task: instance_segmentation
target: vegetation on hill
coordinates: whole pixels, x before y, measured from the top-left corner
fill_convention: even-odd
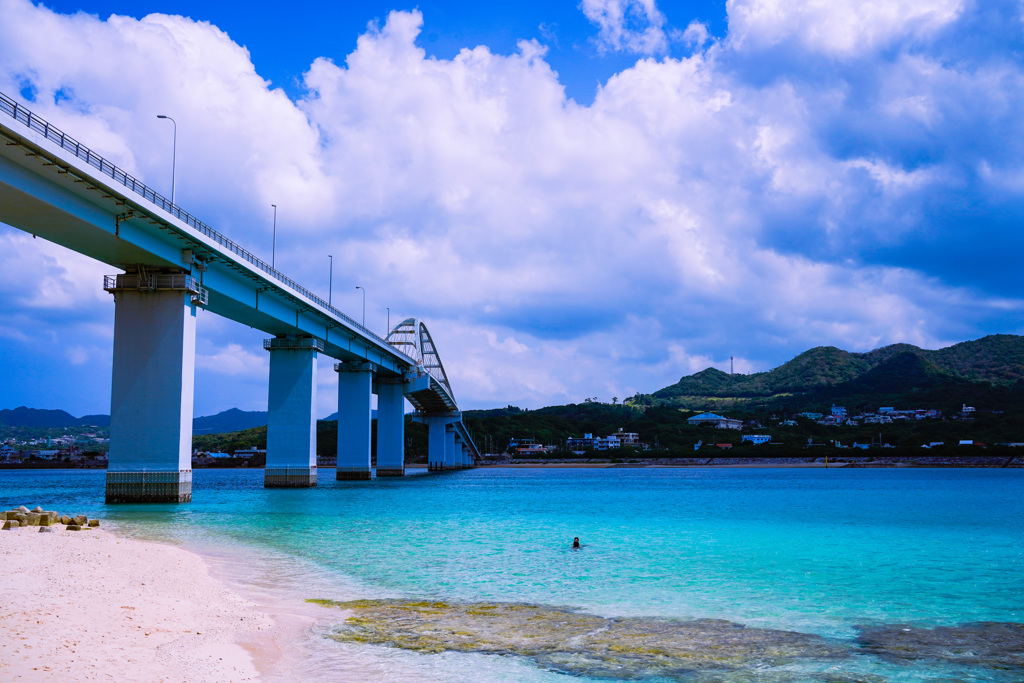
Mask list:
[[[21,406],[14,409],[6,409],[0,410],[0,425],[11,427],[22,427],[42,429],[49,429],[86,426],[105,427],[109,426],[109,415],[86,415],[81,418],[77,418],[62,410],[55,410],[35,409]]]
[[[994,335],[934,351],[921,349],[910,344],[896,344],[866,353],[851,353],[832,347],[815,347],[772,371],[741,375],[731,375],[712,368],[682,378],[675,384],[648,395],[638,395],[626,402],[635,405],[667,405],[690,409],[749,409],[766,408],[794,411],[827,409],[833,400],[857,404],[896,405],[919,404],[926,400],[934,407],[947,411],[959,408],[962,401],[981,403],[978,407],[995,408],[1014,398],[1024,377],[1024,337],[1012,335]]]

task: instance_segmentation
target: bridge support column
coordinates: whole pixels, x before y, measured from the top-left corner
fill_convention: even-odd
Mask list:
[[[377,450],[377,476],[404,476],[404,389],[405,379],[400,377],[392,378],[377,377],[378,393]]]
[[[317,485],[316,446],[316,420],[315,415],[317,351],[323,349],[321,340],[307,337],[279,337],[264,341],[264,347],[271,352],[268,410],[267,451],[264,484],[268,488],[288,488],[311,487]]]
[[[446,440],[444,456],[444,468],[453,470],[457,468],[458,464],[456,459],[456,455],[458,448],[458,440],[456,430],[453,428],[446,432],[445,438]]]
[[[123,280],[118,280],[118,286],[111,286],[116,302],[112,380],[109,465],[106,476],[105,499],[107,503],[156,502],[187,502],[191,500],[192,478],[191,462],[196,310],[189,293],[179,290],[142,291],[136,282],[134,289],[121,288]]]
[[[444,471],[444,456],[446,445],[446,437],[447,427],[446,423],[440,420],[435,419],[427,421],[428,427],[428,471]]]
[[[371,480],[371,454],[372,386],[373,375],[372,364],[364,362],[343,362],[335,365],[335,369],[338,373],[338,418],[337,459],[336,480]]]
[[[451,425],[461,420],[461,416],[457,414],[453,415],[428,415],[416,414],[413,420],[428,425],[428,471],[441,471],[451,468],[450,464],[446,465],[446,452],[448,448],[448,433],[451,429]]]

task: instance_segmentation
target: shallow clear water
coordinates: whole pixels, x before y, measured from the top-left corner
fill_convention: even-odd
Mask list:
[[[170,538],[198,547],[231,546],[258,550],[286,568],[296,592],[308,587],[316,598],[386,597],[427,598],[458,603],[493,601],[567,607],[604,617],[714,618],[754,627],[817,634],[857,655],[838,663],[802,662],[769,669],[774,676],[785,668],[797,680],[823,669],[859,680],[1022,680],[1024,671],[927,659],[895,663],[861,652],[854,641],[859,628],[898,624],[927,628],[985,621],[1024,623],[1024,471],[976,469],[482,469],[362,482],[335,482],[325,477],[315,490],[265,490],[260,470],[195,470],[192,504],[103,506],[103,472],[0,471],[0,505],[36,505],[110,519],[132,533]],[[423,668],[425,677],[465,681],[484,667],[490,680],[549,680],[551,665],[510,657],[450,653],[427,656],[373,645],[331,644],[322,652],[363,650]],[[734,672],[710,680],[753,680]],[[585,546],[577,552],[568,548],[575,535]],[[587,674],[569,668],[570,678],[587,679]]]

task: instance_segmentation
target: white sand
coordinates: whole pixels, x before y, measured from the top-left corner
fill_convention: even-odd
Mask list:
[[[0,566],[4,567],[0,587],[0,681],[255,681],[261,677],[250,650],[282,627],[273,618],[213,579],[201,557],[173,546],[125,538],[104,529],[68,531],[58,524],[53,533],[40,533],[38,526],[0,532]]]

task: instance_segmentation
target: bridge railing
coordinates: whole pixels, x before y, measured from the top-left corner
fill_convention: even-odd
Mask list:
[[[76,140],[4,94],[0,92],[0,111],[11,117],[77,157],[123,186],[164,210],[208,237],[265,273],[311,300],[366,335],[386,345],[386,340],[365,327],[304,287],[275,269],[264,261],[198,219],[146,185],[117,167]]]

